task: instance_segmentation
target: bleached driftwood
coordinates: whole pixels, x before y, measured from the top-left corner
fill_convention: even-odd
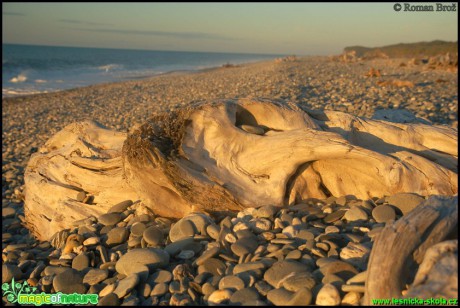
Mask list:
[[[392,224],[386,226],[377,236],[369,259],[366,285],[365,304],[372,304],[372,299],[413,298],[425,299],[434,298],[458,298],[458,197],[432,196],[425,201],[405,216]],[[410,285],[407,293],[403,294],[406,284]]]
[[[240,99],[192,105],[153,117],[140,127],[129,134],[118,133],[87,122],[70,125],[51,139],[40,152],[33,155],[26,170],[26,219],[34,234],[45,240],[71,221],[89,214],[103,213],[111,204],[128,199],[138,199],[160,216],[181,217],[194,210],[203,210],[209,212],[235,210],[269,204],[290,205],[309,197],[319,198],[352,194],[360,198],[389,195],[401,192],[413,192],[425,196],[433,194],[452,195],[457,193],[457,132],[449,128],[419,124],[401,124],[360,118],[341,112],[303,110],[295,104],[262,100]],[[78,190],[84,190],[95,196],[92,205],[79,203],[74,200]],[[40,228],[46,222],[50,227]]]

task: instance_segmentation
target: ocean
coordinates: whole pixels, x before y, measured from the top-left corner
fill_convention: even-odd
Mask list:
[[[2,97],[7,97],[52,92],[97,84],[139,79],[174,71],[193,71],[208,68],[221,66],[228,63],[237,64],[273,59],[284,55],[248,54],[200,52],[158,51],[90,48],[2,44]]]

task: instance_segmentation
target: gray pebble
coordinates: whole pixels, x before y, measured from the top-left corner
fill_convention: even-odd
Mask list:
[[[83,278],[83,283],[86,283],[92,286],[97,284],[103,281],[108,278],[108,270],[102,269],[90,269]]]

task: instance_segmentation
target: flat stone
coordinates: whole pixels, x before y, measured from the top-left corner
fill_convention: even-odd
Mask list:
[[[90,269],[83,278],[83,283],[86,283],[90,285],[90,286],[95,285],[103,281],[108,278],[108,270],[104,269]]]
[[[359,305],[361,297],[362,297],[360,293],[356,292],[349,292],[345,294],[345,295],[342,299],[341,305],[353,305],[355,306]]]
[[[169,283],[173,278],[173,276],[171,272],[164,270],[158,270],[155,272],[149,277],[148,282],[149,283],[152,285],[160,283]]]
[[[44,272],[45,276],[56,275],[62,273],[70,268],[66,267],[60,266],[47,266],[44,268]]]
[[[329,274],[335,274],[341,278],[345,281],[349,279],[355,275],[359,273],[359,271],[349,263],[339,260],[335,260],[335,261],[328,263],[323,266],[320,266],[319,271],[325,276]]]
[[[277,306],[281,306],[288,305],[288,304],[291,299],[293,295],[293,292],[291,292],[283,288],[275,288],[277,289],[270,290],[267,294],[267,298],[273,305]]]
[[[254,217],[263,218],[272,218],[275,216],[279,209],[280,208],[272,205],[266,205],[257,209],[253,214]]]
[[[82,277],[79,272],[74,269],[68,269],[61,273],[56,275],[53,280],[53,286],[56,292],[69,293],[69,294],[74,293],[79,293],[83,294],[86,293],[86,288],[83,284]]]
[[[368,260],[370,253],[370,249],[362,244],[358,243],[349,242],[347,246],[343,248],[340,253],[340,258],[354,266],[356,268],[362,271],[367,269]]]
[[[313,296],[311,290],[307,288],[303,287],[296,291],[291,297],[287,305],[292,306],[307,306],[311,305]]]
[[[396,219],[396,215],[395,211],[391,206],[383,204],[376,207],[372,210],[372,215],[376,222],[380,223],[383,222],[391,221]]]
[[[143,237],[144,239],[149,245],[156,246],[162,245],[164,241],[163,232],[158,227],[154,226],[149,226],[143,233]]]
[[[363,285],[342,285],[342,291],[345,292],[352,292],[365,293],[365,286]]]
[[[117,213],[121,213],[125,211],[127,208],[133,204],[133,201],[131,200],[125,200],[127,201],[123,201],[111,207],[108,211],[108,213],[113,213],[113,212]]]
[[[146,225],[144,223],[140,222],[136,222],[131,225],[131,227],[130,231],[132,235],[137,236],[142,236],[146,228]]]
[[[287,260],[285,261],[280,261],[275,263],[265,272],[264,276],[264,280],[268,282],[271,285],[276,288],[280,287],[285,279],[289,276],[297,274],[303,272],[307,271],[308,269],[305,265],[299,262],[291,260]]]
[[[263,280],[258,280],[254,285],[255,287],[261,295],[266,296],[269,291],[273,289],[273,287],[267,283],[267,282]]]
[[[181,251],[188,245],[195,242],[193,238],[189,237],[189,238],[182,239],[169,244],[164,248],[164,252],[165,251],[172,257],[179,253]]]
[[[257,249],[258,245],[257,241],[251,238],[241,238],[231,245],[231,249],[233,253],[239,257],[240,257],[249,253],[252,253]]]
[[[348,280],[347,280],[346,284],[362,283],[366,283],[365,282],[367,278],[367,271],[364,271],[354,276]]]
[[[345,219],[348,221],[359,221],[363,220],[364,221],[368,219],[368,215],[365,210],[358,206],[354,206],[345,213],[344,218]]]
[[[118,223],[122,219],[122,215],[119,213],[107,213],[102,215],[98,217],[98,222],[105,226],[112,226]]]
[[[230,296],[229,304],[232,305],[248,305],[255,301],[259,300],[260,299],[260,295],[256,289],[252,287],[250,288],[245,288],[239,289],[233,293],[231,297]]]
[[[332,223],[339,220],[344,216],[347,211],[348,210],[340,209],[333,212],[334,213],[329,214],[323,218],[323,221],[326,223]]]
[[[403,214],[404,215],[405,215],[425,200],[422,196],[412,193],[397,193],[397,194],[387,197],[386,200],[388,203],[400,209]]]
[[[87,246],[96,245],[100,243],[100,241],[99,237],[89,237],[91,238],[87,238],[83,243],[84,246]]]
[[[341,300],[339,292],[335,286],[331,284],[325,284],[320,290],[317,295],[316,298],[316,305],[327,306],[336,306],[340,305],[341,301]]]
[[[265,265],[263,262],[259,261],[254,261],[256,262],[250,262],[238,264],[233,268],[233,274],[236,275],[240,273],[247,272],[255,272],[264,270],[266,266]]]
[[[154,248],[146,248],[142,249],[134,249],[129,251],[120,258],[116,264],[116,268],[117,272],[128,276],[132,273],[135,273],[142,269],[142,266],[146,266],[151,271],[155,269],[160,268],[169,264],[169,254],[162,249]]]
[[[115,227],[108,232],[107,237],[106,244],[107,246],[112,247],[126,242],[128,238],[129,234],[128,230],[126,228],[122,227]]]
[[[308,271],[304,271],[304,272],[295,273],[294,275],[289,277],[285,279],[282,285],[286,290],[295,292],[301,289],[302,288],[312,289],[316,284],[316,282],[312,274]]]
[[[215,256],[220,252],[220,248],[218,247],[213,247],[203,252],[201,256],[196,259],[195,262],[198,265],[202,265],[207,260]]]
[[[99,293],[99,297],[104,297],[108,295],[113,293],[113,292],[116,288],[116,283],[111,283],[104,287]]]
[[[75,257],[72,262],[72,268],[73,268],[79,271],[83,270],[89,267],[90,260],[88,256],[84,253],[81,253],[81,254]]]
[[[120,301],[118,297],[115,293],[111,293],[99,299],[97,306],[118,306],[120,305]]]
[[[157,283],[153,288],[150,294],[150,296],[161,296],[165,294],[169,291],[169,287],[168,283]]]
[[[117,295],[120,299],[124,297],[134,289],[139,282],[139,277],[138,275],[134,273],[119,281],[117,286],[113,293]]]
[[[223,262],[219,259],[213,258],[209,258],[207,261],[198,267],[198,274],[200,274],[204,272],[208,272],[213,274],[214,275],[220,275],[219,271],[224,272],[225,272],[226,268],[226,266],[224,262]]]
[[[14,217],[15,213],[16,215],[16,210],[14,208],[10,207],[6,207],[2,208],[2,218],[7,218]]]
[[[220,226],[215,224],[209,224],[206,229],[206,234],[207,232],[208,236],[215,240],[217,240],[220,232]]]
[[[76,201],[81,202],[83,202],[86,198],[87,197],[86,192],[82,191],[81,191],[77,194],[76,199]]]
[[[234,291],[243,289],[245,286],[245,285],[244,281],[240,278],[236,276],[232,275],[228,275],[230,276],[224,276],[219,282],[219,289],[230,289]]]
[[[17,281],[18,280],[23,276],[22,272],[18,267],[18,266],[11,264],[5,264],[5,262],[2,266],[2,283],[7,283],[11,282],[13,278]]]
[[[225,290],[216,290],[209,295],[208,300],[208,304],[211,305],[216,304],[220,304],[230,299],[233,294],[233,292],[227,289],[223,289]]]

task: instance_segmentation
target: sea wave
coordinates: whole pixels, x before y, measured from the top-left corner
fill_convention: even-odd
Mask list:
[[[104,70],[106,72],[110,72],[108,71],[116,69],[120,69],[124,66],[117,64],[107,64],[109,65],[98,66],[97,68],[100,70]]]
[[[46,83],[49,81],[41,79],[37,79],[36,78],[35,83]]]
[[[27,80],[27,76],[24,74],[19,74],[18,76],[14,77],[11,79],[10,78],[10,82],[16,83],[21,82],[25,82]]]

